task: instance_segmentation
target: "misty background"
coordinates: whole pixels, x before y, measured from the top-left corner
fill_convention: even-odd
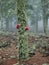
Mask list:
[[[48,23],[47,26],[47,32],[49,32],[49,2],[48,0],[26,0],[25,11],[27,18],[27,24],[29,27],[29,31],[35,33],[43,33],[44,31],[44,24],[46,29],[46,25],[43,21],[43,17],[44,10],[47,10],[45,11],[46,15],[44,15],[45,17],[46,16],[48,21],[46,21]],[[16,0],[0,0],[0,30],[4,31],[15,32],[16,32],[16,24],[18,23],[17,14],[17,7]],[[48,7],[46,7],[47,5]],[[46,20],[46,18],[44,19]],[[45,6],[45,9],[44,8]]]

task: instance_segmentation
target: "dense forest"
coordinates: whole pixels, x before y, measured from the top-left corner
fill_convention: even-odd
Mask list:
[[[41,32],[47,33],[49,30],[49,1],[47,0],[26,0],[25,5],[25,12],[27,19],[27,23],[30,28],[30,31],[34,33]],[[0,0],[0,30],[9,31],[13,31],[13,33],[16,29],[15,30],[15,25],[16,25],[18,20],[17,19],[17,6],[16,2],[17,4],[16,0]]]

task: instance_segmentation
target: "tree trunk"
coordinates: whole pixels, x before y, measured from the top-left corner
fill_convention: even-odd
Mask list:
[[[25,9],[25,3],[24,5],[25,1],[24,3],[25,0],[17,0],[17,10],[18,22],[19,24],[23,24],[22,25],[18,31],[19,41],[19,60],[22,61],[29,59],[28,58],[28,46],[27,33],[24,29],[24,27],[28,24],[26,22]]]
[[[48,22],[48,18],[46,13],[48,9],[48,4],[45,5],[46,2],[47,4],[48,0],[41,0],[42,4],[43,16],[43,23],[44,29],[44,33],[47,34],[47,28]]]
[[[37,17],[35,24],[35,29],[36,27],[35,32],[37,35],[38,31],[38,19]]]
[[[43,16],[43,23],[44,29],[44,33],[47,34],[47,30],[48,22],[48,18],[45,16]]]
[[[6,20],[6,31],[9,31],[9,21],[7,17]]]
[[[3,30],[3,19],[1,19],[1,30]]]

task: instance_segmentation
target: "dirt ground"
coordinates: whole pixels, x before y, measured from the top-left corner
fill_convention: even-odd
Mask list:
[[[44,63],[49,63],[49,56],[47,57],[41,57],[44,55],[41,54],[37,51],[36,51],[34,56],[32,57],[30,57],[30,59],[26,61],[25,60],[25,65],[28,65],[26,64],[31,65],[35,64],[42,65]],[[12,65],[18,62],[18,60],[17,59],[13,59],[4,57],[3,60],[2,64],[0,64],[1,65]],[[4,50],[2,56],[6,55],[5,53],[4,55]],[[14,51],[13,49],[12,53],[14,52]],[[15,50],[16,51],[16,48]],[[10,52],[11,52],[11,51],[10,50]],[[16,52],[16,53],[17,53],[18,52]],[[12,55],[12,54],[11,54],[11,55]]]
[[[43,55],[41,54],[37,51],[34,53],[37,54],[32,57],[27,61],[26,62],[27,64],[32,65],[34,64],[41,65],[45,63],[49,63],[49,56],[47,57],[43,57]]]
[[[18,53],[17,55],[18,51],[16,47],[15,48],[15,43],[17,43],[13,41],[12,43],[14,44],[10,44],[12,45],[5,48],[0,48],[0,65],[12,65],[18,62],[17,57]],[[34,56],[29,58],[29,60],[25,61],[25,65],[34,65],[32,64],[42,65],[44,63],[49,63],[49,56],[47,57],[43,57],[43,55],[36,50],[35,53],[35,55]],[[4,37],[0,38],[0,40],[3,40],[4,38],[4,42],[7,38],[5,40],[5,37],[3,38]],[[11,56],[15,56],[17,58],[11,58]]]

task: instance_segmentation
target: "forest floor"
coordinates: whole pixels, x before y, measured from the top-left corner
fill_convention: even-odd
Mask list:
[[[5,47],[4,48],[2,47],[2,48],[0,48],[0,65],[12,65],[18,62],[18,60],[17,61],[18,49],[16,48],[16,43],[18,42],[15,40],[16,37],[15,36],[17,36],[16,35],[12,38],[11,36],[11,39],[10,39],[12,42],[10,42],[10,45],[6,47]],[[48,57],[43,57],[43,55],[40,52],[38,52],[38,50],[35,51],[35,55],[29,58],[29,60],[25,61],[25,65],[33,65],[33,64],[36,65],[37,64],[37,65],[42,65],[43,63],[49,63],[49,56]],[[3,42],[8,40],[9,43],[9,39],[10,37],[9,36],[2,36],[0,37],[0,41],[3,41]],[[31,38],[29,37],[29,38]],[[12,35],[11,35],[12,36]],[[15,38],[14,38],[15,37]],[[14,39],[13,38],[14,38]]]
[[[26,62],[27,64],[25,65],[29,64],[27,65],[31,65],[36,64],[34,65],[38,64],[36,65],[41,65],[45,63],[48,63],[49,65],[49,56],[47,57],[42,57],[42,53],[41,55],[38,51],[34,52],[36,53],[33,57],[29,57],[31,58],[27,61]]]

